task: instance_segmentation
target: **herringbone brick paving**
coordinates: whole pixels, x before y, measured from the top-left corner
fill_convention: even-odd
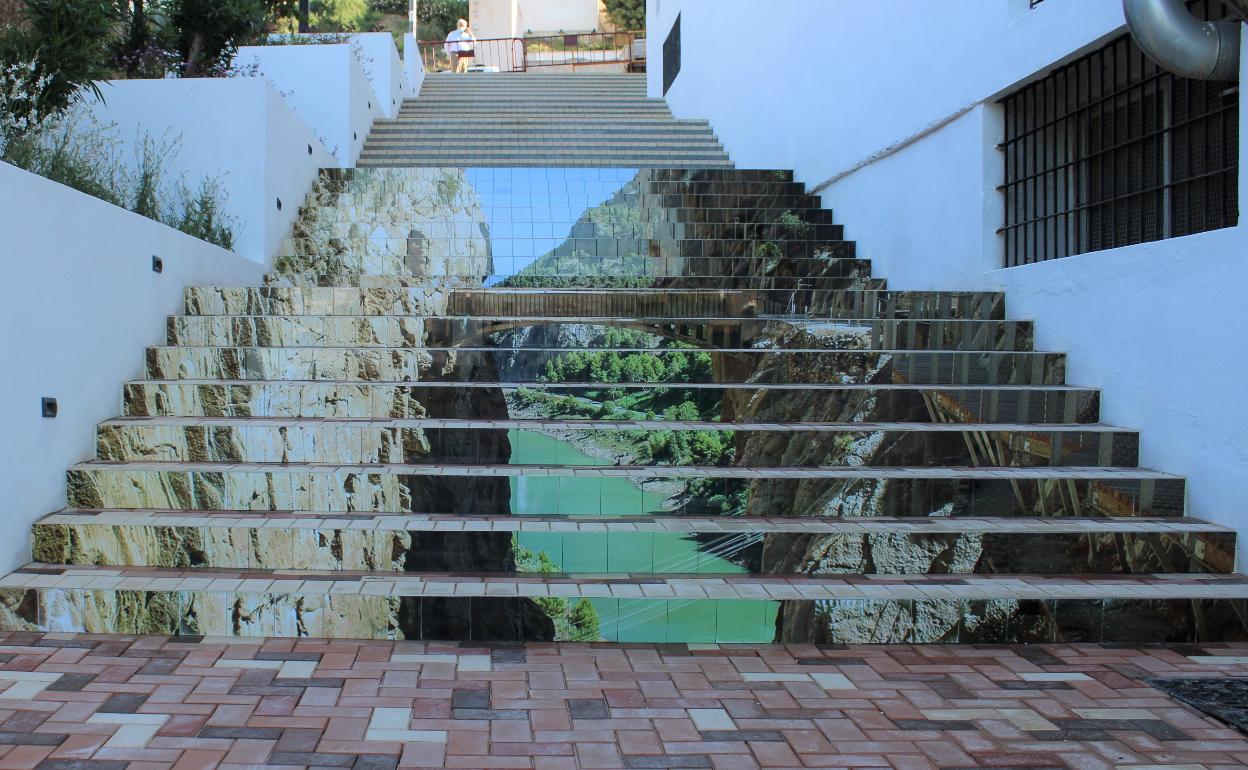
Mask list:
[[[493,768],[552,770],[579,768],[896,768],[910,770],[969,768],[1182,768],[1186,770],[1248,767],[1248,741],[1239,733],[1173,700],[1143,681],[1153,677],[1248,675],[1248,645],[1146,647],[1082,645],[1002,646],[826,646],[540,644],[478,647],[409,642],[12,633],[0,637],[0,768],[136,769],[216,767]]]

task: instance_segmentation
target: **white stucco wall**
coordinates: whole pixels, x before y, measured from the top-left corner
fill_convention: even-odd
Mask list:
[[[0,255],[6,278],[0,285],[0,372],[4,373],[0,411],[4,440],[0,440],[0,484],[5,491],[0,569],[6,572],[31,560],[29,527],[36,519],[65,506],[65,469],[93,456],[95,424],[119,414],[122,383],[143,376],[144,347],[163,342],[166,316],[180,311],[184,286],[209,284],[246,285],[261,281],[262,265],[73,190],[0,162],[0,226],[5,246]],[[58,398],[59,416],[51,420],[41,417],[41,397]],[[152,255],[162,256],[165,271],[158,275],[151,270]]]
[[[999,97],[1124,31],[1120,0],[1047,0],[1032,10],[1026,0],[876,0],[866,3],[783,0],[763,5],[745,0],[648,0],[650,95],[662,93],[662,42],[680,12],[683,63],[667,99],[677,117],[707,117],[739,167],[794,168],[799,179],[818,191],[878,274],[903,289],[1004,289],[1009,316],[1037,320],[1037,348],[1067,352],[1069,383],[1102,388],[1104,422],[1141,429],[1142,464],[1188,477],[1188,513],[1248,532],[1242,501],[1248,498],[1248,408],[1239,392],[1248,346],[1233,317],[1241,303],[1238,293],[1248,271],[1248,109],[1240,107],[1240,224],[1233,228],[1002,270],[1001,220],[1002,159],[995,145],[1002,137]],[[1240,566],[1248,552],[1248,537],[1240,538]],[[777,56],[756,55],[776,46]],[[1240,85],[1248,81],[1248,55]]]
[[[325,165],[347,167],[354,165],[374,120],[384,116],[382,105],[390,96],[378,97],[363,68],[363,64],[349,43],[335,44],[251,46],[241,48],[236,58],[236,66],[244,69],[254,64],[264,78],[268,79],[300,118],[313,130],[336,160]]]
[[[416,92],[410,85],[392,35],[388,32],[352,34],[352,39],[359,47],[361,63],[364,71],[371,84],[375,96],[380,103],[382,115],[389,118],[396,114],[403,99],[415,96]]]
[[[425,76],[425,72],[418,44],[418,39],[416,35],[409,33],[404,36],[403,66],[407,91],[403,98],[414,98],[419,93]]]
[[[112,81],[101,86],[105,100],[87,105],[100,122],[115,124],[118,138],[124,143],[137,144],[145,133],[156,139],[178,140],[177,152],[168,161],[164,170],[167,180],[183,176],[193,190],[204,177],[218,177],[225,196],[223,211],[238,221],[234,250],[258,263],[267,264],[277,251],[320,168],[334,163],[308,128],[264,78],[234,78],[226,79],[144,80]],[[127,160],[136,156],[122,148],[117,157]],[[280,211],[275,202],[280,198],[284,202]]]
[[[545,34],[556,34],[561,31],[572,32],[585,32],[599,29],[599,0],[519,0],[519,5],[523,28],[518,31],[522,35],[530,30],[536,35]]]

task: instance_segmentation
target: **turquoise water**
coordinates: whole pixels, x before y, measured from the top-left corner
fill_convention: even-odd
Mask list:
[[[770,642],[773,638],[778,602],[760,601],[715,600],[604,599],[591,601],[599,615],[601,634],[606,641],[689,642]],[[606,532],[569,535],[561,533],[524,533],[518,538],[521,545],[535,553],[543,552],[565,572],[583,574],[624,573],[673,573],[744,574],[746,569],[728,559],[701,551],[694,540],[673,534]],[[624,478],[512,477],[511,511],[517,515],[586,514],[625,516],[664,512],[664,497],[643,490]],[[607,461],[584,454],[572,444],[539,433],[511,430],[512,464],[556,463],[566,465],[610,465]]]

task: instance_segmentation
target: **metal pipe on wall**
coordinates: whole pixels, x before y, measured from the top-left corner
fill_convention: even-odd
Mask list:
[[[1123,0],[1123,8],[1128,28],[1138,45],[1150,59],[1165,69],[1187,78],[1203,80],[1239,80],[1240,24],[1232,21],[1208,22],[1199,20],[1189,12],[1183,0]]]

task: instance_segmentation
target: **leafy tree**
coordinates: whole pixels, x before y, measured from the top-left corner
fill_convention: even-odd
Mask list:
[[[469,13],[469,0],[417,0],[417,14],[418,34],[421,39],[442,39],[453,29],[460,18],[468,19]]]
[[[377,14],[367,0],[313,0],[310,7],[310,27],[317,32],[352,32],[369,31],[375,26]]]
[[[269,12],[263,0],[166,0],[164,9],[167,19],[166,32],[171,38],[171,47],[180,56],[182,75],[192,77],[217,74],[226,70],[238,47],[256,40],[263,30]]]
[[[580,599],[570,610],[567,615],[569,623],[573,627],[572,641],[597,641],[601,640],[600,631],[600,618],[588,599]]]
[[[106,79],[111,73],[111,57],[118,14],[111,0],[27,0],[21,12],[21,24],[0,31],[0,65],[3,69],[33,63],[33,76],[29,81],[42,84],[30,104],[33,111],[42,115],[61,113],[77,99],[83,90],[89,89],[98,97],[102,96],[94,81]]]
[[[646,29],[646,5],[645,0],[605,0],[608,17],[618,29],[630,31]]]

